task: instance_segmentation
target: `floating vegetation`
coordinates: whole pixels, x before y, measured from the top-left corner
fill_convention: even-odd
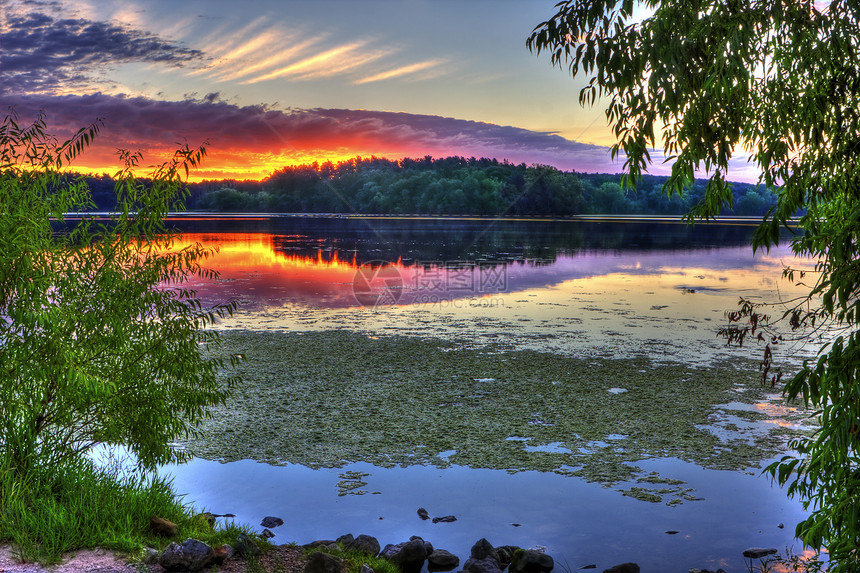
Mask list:
[[[292,333],[225,331],[223,352],[247,356],[238,373],[245,379],[225,406],[213,410],[214,416],[200,427],[200,435],[185,444],[190,453],[203,458],[227,461],[253,459],[273,464],[294,463],[312,467],[340,467],[353,462],[366,462],[385,467],[420,464],[444,467],[450,464],[511,471],[537,470],[577,476],[615,488],[629,482],[624,494],[653,501],[653,496],[675,500],[695,499],[689,491],[678,488],[646,489],[635,482],[676,487],[684,482],[642,471],[635,463],[650,458],[677,458],[706,468],[745,471],[779,452],[793,431],[768,422],[774,409],[759,412],[754,405],[772,400],[760,385],[755,361],[740,359],[711,364],[708,368],[651,361],[650,357],[587,359],[493,345],[466,349],[451,342],[393,336],[374,337],[343,331]],[[362,475],[343,475],[338,486],[343,495],[364,493]],[[750,424],[725,423],[728,414],[742,418]]]
[[[355,495],[363,495],[369,493],[365,490],[358,489],[367,485],[367,482],[363,481],[363,479],[371,474],[350,470],[337,475],[342,480],[337,483],[338,491],[338,496]]]

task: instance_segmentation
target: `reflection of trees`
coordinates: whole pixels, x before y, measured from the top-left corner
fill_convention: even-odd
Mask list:
[[[282,253],[326,260],[337,258],[363,264],[373,261],[400,262],[407,266],[419,263],[466,261],[494,264],[525,262],[536,265],[552,264],[559,255],[590,251],[621,250],[685,250],[748,244],[752,228],[739,225],[698,225],[693,228],[681,223],[625,222],[458,221],[423,219],[353,219],[283,217],[270,219],[231,219],[200,221],[183,220],[177,223],[184,231],[225,233],[240,232],[271,233],[275,250]]]

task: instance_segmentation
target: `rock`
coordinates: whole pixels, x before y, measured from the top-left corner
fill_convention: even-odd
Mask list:
[[[538,551],[530,549],[516,551],[513,555],[509,568],[509,573],[549,573],[554,567],[554,561],[552,557]]]
[[[427,556],[433,552],[434,548],[431,542],[423,540],[420,536],[411,536],[409,541],[419,540],[423,542],[425,549],[425,556]]]
[[[515,552],[521,549],[520,547],[516,546],[508,545],[496,547],[495,549],[499,558],[499,563],[503,569],[509,565],[512,559]]]
[[[260,526],[266,528],[272,528],[280,526],[284,524],[284,520],[279,517],[267,516],[262,519]]]
[[[484,538],[479,540],[472,546],[470,554],[471,558],[481,560],[489,557],[498,562],[500,561],[498,553],[490,543]]]
[[[764,557],[768,555],[776,554],[778,550],[774,548],[766,548],[752,547],[743,551],[743,556],[752,559],[756,559]]]
[[[218,565],[222,565],[226,560],[230,558],[234,555],[234,551],[233,547],[227,544],[225,544],[213,548],[214,555],[213,558],[213,564]]]
[[[192,538],[188,538],[181,545],[171,542],[159,557],[159,563],[165,570],[170,571],[188,570],[189,571],[199,571],[211,565],[214,559],[214,550],[210,546],[203,542]]]
[[[144,553],[142,559],[142,563],[146,565],[154,565],[158,563],[159,553],[156,549],[148,547],[144,549]]]
[[[335,542],[346,548],[355,540],[352,534],[346,534],[337,538]]]
[[[344,562],[340,559],[329,554],[317,551],[311,554],[304,569],[304,573],[342,573],[345,571]]]
[[[380,553],[380,544],[376,538],[365,534],[361,534],[353,540],[346,548],[359,551],[369,556],[374,557]]]
[[[640,567],[635,563],[629,562],[618,565],[612,567],[603,571],[603,573],[640,573]]]
[[[427,558],[429,571],[449,571],[457,567],[460,562],[459,558],[455,555],[445,550],[437,549],[430,553]]]
[[[238,533],[237,540],[234,549],[236,554],[242,557],[251,557],[260,555],[261,551],[257,544],[245,533]]]
[[[438,517],[434,517],[432,520],[433,523],[447,523],[454,522],[458,519],[456,517],[452,515],[447,515],[449,516]]]
[[[422,567],[427,554],[426,548],[423,539],[416,537],[409,541],[393,545],[389,544],[380,552],[380,557],[386,558],[394,563],[403,571],[407,573],[420,571]]]
[[[302,546],[305,549],[313,549],[319,547],[326,547],[326,548],[337,545],[337,542],[334,540],[316,540]]]
[[[178,533],[178,526],[169,520],[154,515],[150,517],[150,530],[155,536],[170,537],[175,537]]]
[[[423,539],[417,537],[411,539],[403,548],[394,561],[404,572],[417,571],[421,569],[428,554],[427,545]]]
[[[499,555],[495,548],[483,537],[472,546],[470,556],[462,568],[470,573],[501,573],[502,567]]]
[[[590,569],[596,569],[598,565],[594,564],[589,564],[580,568],[581,570]]]
[[[780,524],[777,524],[777,527],[780,529],[782,529],[786,526],[782,523],[778,523]]]
[[[368,565],[367,564],[363,564],[360,569],[360,573],[375,573],[373,569]]]
[[[431,517],[429,517],[429,512],[425,509],[423,507],[419,507],[417,511],[418,516],[423,520],[427,520]]]
[[[269,539],[274,538],[276,534],[272,532],[272,531],[268,529],[264,529],[261,533],[262,534],[259,535],[265,539]]]
[[[498,561],[490,557],[482,559],[471,558],[466,561],[463,568],[464,572],[473,573],[501,573],[502,569]]]

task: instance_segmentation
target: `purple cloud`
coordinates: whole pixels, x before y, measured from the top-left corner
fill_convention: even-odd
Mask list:
[[[41,110],[47,111],[49,124],[61,137],[100,118],[106,123],[98,144],[107,148],[162,149],[187,140],[192,146],[208,139],[212,152],[288,154],[292,151],[304,154],[337,150],[353,150],[357,153],[391,156],[456,155],[493,157],[517,162],[550,164],[560,168],[587,171],[613,171],[607,148],[570,141],[554,134],[507,126],[435,116],[379,111],[335,109],[274,109],[263,106],[239,106],[218,100],[210,94],[200,100],[162,101],[145,98],[94,94],[82,96],[0,96],[0,104],[14,107],[22,118],[34,117]]]
[[[98,22],[81,19],[58,19],[41,12],[8,15],[1,41],[0,65],[4,76],[0,94],[31,93],[47,93],[60,87],[73,88],[87,85],[95,72],[114,64],[133,62],[155,62],[178,66],[187,62],[204,59],[203,53],[163,39],[154,34],[106,22]]]

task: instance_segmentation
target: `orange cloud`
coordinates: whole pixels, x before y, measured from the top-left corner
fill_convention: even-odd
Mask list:
[[[6,102],[14,107],[25,121],[46,109],[48,124],[60,138],[67,137],[79,128],[101,117],[105,125],[95,143],[75,164],[78,169],[111,173],[117,170],[116,148],[142,152],[147,162],[158,163],[168,158],[173,150],[184,144],[194,147],[206,142],[209,153],[202,170],[195,173],[194,178],[234,178],[261,179],[282,166],[319,161],[337,161],[360,155],[392,158],[454,155],[494,158],[514,162],[550,164],[562,169],[608,172],[618,170],[610,161],[607,148],[577,143],[551,133],[437,116],[381,111],[337,109],[276,110],[263,106],[238,106],[218,100],[217,94],[211,94],[202,100],[162,101],[139,97],[134,98],[97,93],[84,96],[9,96]],[[323,60],[293,70],[313,74]]]
[[[443,60],[430,60],[426,61],[404,66],[362,78],[352,83],[357,84],[361,84],[374,82],[417,73],[417,72],[436,67],[443,63]]]

